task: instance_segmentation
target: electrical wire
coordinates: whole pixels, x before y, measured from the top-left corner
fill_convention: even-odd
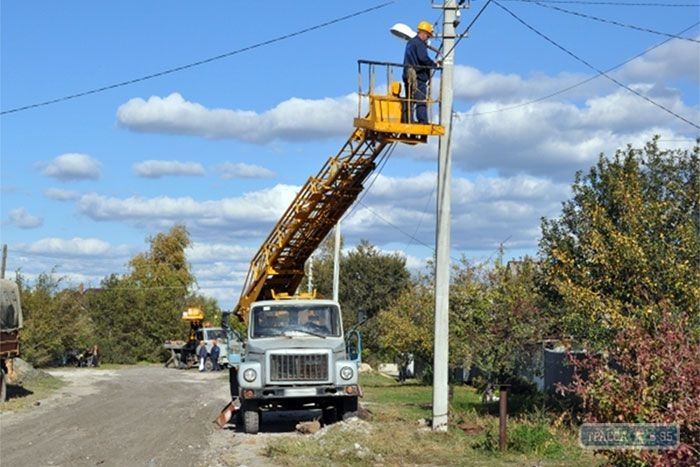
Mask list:
[[[8,110],[0,111],[0,115],[6,115],[70,100],[122,87],[178,72],[199,66],[268,45],[288,39],[316,30],[321,29],[346,20],[383,8],[395,2],[389,1],[338,18],[290,33],[232,51],[212,57],[144,76],[81,92],[37,103],[26,105]]]
[[[653,2],[634,2],[636,3],[618,2],[588,1],[584,0],[504,0],[506,1],[526,3],[536,3],[567,4],[594,5],[612,6],[647,7],[690,7],[697,8],[699,4],[677,4]]]
[[[576,60],[603,76],[614,83],[673,116],[695,128],[700,130],[700,125],[693,122],[649,98],[638,91],[631,88],[608,74],[604,71],[599,69],[585,60],[579,57],[538,30],[531,26],[507,8],[495,0],[489,0],[509,14],[524,26]]]
[[[527,2],[532,3],[545,8],[548,8],[568,14],[605,23],[611,24],[622,27],[664,36],[677,39],[691,41],[691,42],[700,43],[700,40],[694,39],[657,31],[651,29],[639,27],[622,23],[615,21],[597,17],[578,12],[573,11],[554,6],[548,5],[540,1]]]
[[[544,96],[519,104],[488,111],[474,113],[468,114],[471,116],[477,116],[506,111],[530,105],[556,96],[594,80],[600,77],[600,73],[595,75],[577,83]],[[643,56],[655,49],[673,40],[669,38],[622,62],[606,70],[606,73],[611,72],[638,58]],[[698,26],[700,22],[697,22],[678,33],[681,34]]]

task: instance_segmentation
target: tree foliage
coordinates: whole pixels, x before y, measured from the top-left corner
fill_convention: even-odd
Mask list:
[[[396,299],[378,314],[377,319],[373,324],[380,330],[378,342],[385,355],[392,357],[402,352],[413,354],[416,360],[432,364],[433,352],[434,320],[434,289],[432,283],[427,276],[420,276],[412,282],[411,286],[404,289]]]
[[[17,273],[17,280],[20,290],[24,324],[21,334],[21,351],[22,357],[38,366],[60,363],[64,359],[67,350],[83,351],[93,344],[94,324],[86,312],[84,296],[79,290],[61,289],[62,278],[58,277],[53,272],[40,274],[33,286],[29,287],[21,274]]]
[[[558,311],[561,332],[604,348],[619,331],[639,322],[652,330],[662,316],[661,309],[666,306],[673,315],[687,311],[692,329],[700,329],[700,203],[699,147],[697,143],[693,150],[660,150],[657,137],[641,150],[630,147],[618,151],[611,160],[601,155],[597,164],[585,177],[579,171],[573,186],[573,199],[564,203],[561,217],[557,219],[543,219],[540,249],[543,271],[543,291]]]
[[[405,257],[396,253],[384,253],[364,239],[354,249],[345,254],[341,254],[338,297],[343,313],[344,329],[349,329],[359,324],[361,315],[368,321],[361,327],[363,348],[375,355],[381,350],[378,341],[381,330],[376,324],[374,319],[381,310],[393,302],[410,285],[410,274],[407,270]],[[322,245],[318,255],[312,259],[313,265],[313,284],[319,295],[325,297],[332,297],[334,237],[329,237]],[[307,285],[303,281],[302,288]]]
[[[536,262],[528,258],[516,263],[504,266],[499,258],[494,263],[471,264],[463,258],[460,265],[454,266],[450,288],[449,321],[449,365],[469,368],[476,365],[494,381],[508,379],[530,356],[529,350],[547,334],[546,318],[543,314],[535,282],[535,272]],[[394,353],[409,352],[426,362],[432,362],[434,339],[434,281],[432,275],[422,276],[393,303],[380,313],[381,344]]]
[[[597,164],[587,175],[577,174],[572,199],[564,204],[561,218],[542,221],[543,236],[540,245],[542,260],[542,290],[551,303],[561,333],[570,335],[592,353],[592,357],[573,364],[583,374],[568,389],[582,398],[585,420],[610,423],[622,422],[677,423],[681,426],[681,449],[666,452],[628,451],[606,452],[607,457],[616,465],[695,465],[700,432],[700,374],[697,369],[700,345],[700,141],[690,150],[661,150],[655,137],[642,150],[629,146],[609,159],[601,155]]]
[[[102,281],[101,288],[90,295],[90,308],[94,322],[98,325],[98,336],[105,360],[122,363],[133,363],[139,361],[159,361],[162,357],[164,340],[186,337],[186,327],[181,318],[181,313],[192,303],[198,302],[189,295],[189,290],[195,281],[185,257],[185,250],[190,244],[189,234],[183,225],[175,225],[166,233],[159,233],[149,239],[150,247],[148,252],[138,254],[129,262],[130,273],[123,276],[111,275]]]
[[[585,411],[585,421],[591,423],[675,423],[680,427],[680,446],[674,450],[658,451],[636,450],[604,452],[613,465],[697,465],[700,460],[700,396],[700,342],[694,339],[688,331],[689,322],[685,313],[675,316],[664,310],[658,326],[653,332],[635,323],[618,333],[610,352],[599,355],[592,355],[583,360],[571,359],[577,371],[574,382],[568,390],[581,397]]]
[[[456,275],[453,286],[451,310],[456,336],[461,342],[462,354],[470,356],[473,364],[484,372],[495,382],[504,382],[517,373],[519,369],[531,366],[532,350],[541,346],[541,341],[549,336],[548,320],[536,286],[537,262],[529,257],[504,264],[500,256],[491,264],[471,265],[465,262],[463,267]]]

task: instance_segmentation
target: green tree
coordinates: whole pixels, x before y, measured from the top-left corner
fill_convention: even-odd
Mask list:
[[[313,256],[307,263],[306,274],[299,287],[299,292],[307,292],[309,289],[309,281],[319,297],[331,298],[333,291],[334,247],[335,249],[335,235],[330,234],[321,244]],[[343,240],[341,236],[341,250],[342,252]],[[341,252],[341,266],[342,264],[343,256]]]
[[[361,316],[368,320],[366,325],[361,327],[363,347],[366,354],[372,354],[376,357],[381,348],[378,340],[380,329],[376,326],[374,319],[382,308],[387,307],[410,286],[410,274],[407,269],[405,257],[396,253],[383,253],[366,240],[362,240],[355,249],[340,256],[339,285],[339,300],[343,313],[344,328],[348,330],[358,324]],[[313,276],[313,288],[317,290],[318,295],[324,297],[332,297],[334,249],[334,236],[329,236],[323,243],[312,260]],[[308,286],[308,275],[299,288],[304,292]]]
[[[69,350],[85,351],[91,344],[94,334],[94,325],[85,306],[85,298],[80,290],[61,288],[63,278],[57,277],[53,270],[50,274],[44,273],[39,275],[33,287],[29,287],[21,274],[17,274],[17,281],[20,288],[21,300],[24,318],[24,327],[21,334],[22,346],[22,357],[36,366],[44,366],[61,362]]]
[[[546,317],[542,315],[535,279],[536,262],[529,258],[505,266],[500,259],[493,263],[471,264],[463,257],[461,263],[453,267],[450,288],[449,321],[449,365],[468,367],[475,365],[496,380],[504,381],[529,359],[529,351],[547,333]],[[379,315],[380,343],[393,352],[411,352],[420,360],[432,365],[434,326],[434,283],[432,275],[421,275],[403,294]]]
[[[504,264],[500,256],[493,264],[470,264],[463,259],[463,267],[456,272],[451,291],[451,325],[455,356],[469,361],[490,376],[493,381],[504,382],[530,363],[532,349],[541,345],[541,340],[548,336],[548,325],[536,284],[537,262],[529,257]]]
[[[696,465],[700,427],[698,354],[700,347],[700,139],[691,150],[661,150],[655,137],[642,150],[629,146],[610,159],[601,155],[597,164],[585,178],[580,172],[573,187],[573,199],[565,203],[560,219],[542,221],[543,237],[540,244],[542,260],[542,288],[557,316],[560,329],[585,345],[592,357],[572,364],[586,375],[567,388],[583,400],[584,420],[609,423],[627,422],[644,423],[674,422],[680,424],[681,444],[678,450],[660,452],[638,451],[618,451],[605,453],[614,465]]]
[[[160,233],[149,239],[150,247],[148,252],[136,255],[129,263],[130,273],[122,277],[112,275],[103,280],[101,290],[91,295],[90,306],[94,322],[98,323],[100,343],[106,361],[129,363],[140,361],[157,361],[163,358],[163,341],[184,336],[186,330],[180,315],[188,305],[188,299],[192,299],[188,290],[196,283],[186,259],[185,250],[191,242],[185,226],[176,225],[166,233]]]
[[[543,290],[558,315],[560,331],[599,348],[608,346],[618,332],[639,321],[646,329],[653,329],[658,324],[662,309],[667,308],[671,314],[688,313],[692,330],[700,333],[700,203],[699,147],[697,141],[693,150],[660,150],[656,137],[641,150],[629,146],[624,150],[618,150],[612,160],[601,155],[597,164],[586,176],[577,173],[573,189],[573,199],[564,203],[561,217],[554,219],[543,219],[540,245]]]
[[[17,280],[20,290],[21,303],[24,320],[24,326],[21,332],[21,348],[22,358],[37,366],[44,366],[50,364],[58,355],[61,350],[61,338],[59,333],[62,328],[60,317],[56,309],[54,299],[62,279],[52,274],[43,273],[38,276],[33,287],[28,286],[23,276],[17,274]]]
[[[100,289],[93,289],[86,292],[88,304],[93,320],[96,324],[97,330],[96,340],[101,349],[103,361],[115,363],[133,364],[152,356],[153,349],[162,347],[162,341],[158,344],[143,331],[142,323],[146,316],[147,307],[143,300],[143,295],[130,281],[128,277],[112,274],[101,281]]]
[[[341,269],[339,295],[341,301],[350,321],[357,321],[358,312],[364,312],[368,318],[375,316],[379,311],[393,301],[409,285],[410,275],[406,267],[406,258],[398,253],[382,253],[373,245],[363,240],[341,260]]]
[[[391,358],[402,352],[412,353],[415,359],[431,366],[433,355],[434,318],[434,287],[430,276],[420,275],[412,281],[411,286],[404,288],[396,299],[378,313],[376,321],[371,324],[378,329],[378,343],[385,357]]]

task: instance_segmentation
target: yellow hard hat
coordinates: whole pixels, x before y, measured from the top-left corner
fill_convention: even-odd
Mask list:
[[[421,30],[426,32],[430,35],[432,36],[433,34],[433,28],[432,24],[426,21],[422,21],[417,25],[417,30],[421,31]]]

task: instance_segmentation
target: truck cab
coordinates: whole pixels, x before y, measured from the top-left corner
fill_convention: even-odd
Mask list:
[[[281,410],[322,409],[324,422],[329,423],[356,415],[360,393],[357,362],[350,359],[347,353],[340,308],[337,302],[331,300],[309,299],[292,299],[288,300],[269,300],[254,302],[250,308],[245,352],[238,371],[238,393],[241,406],[240,411],[246,433],[258,433],[261,414],[266,411]]]

